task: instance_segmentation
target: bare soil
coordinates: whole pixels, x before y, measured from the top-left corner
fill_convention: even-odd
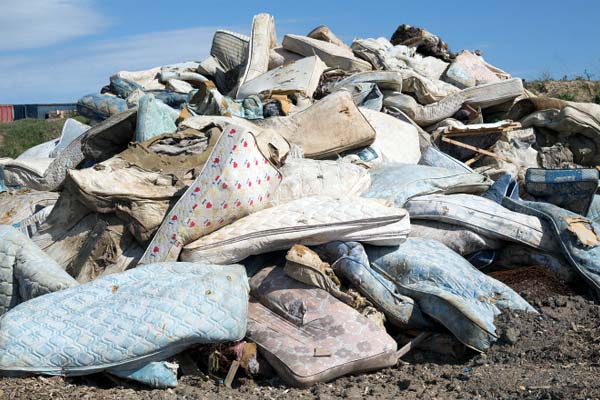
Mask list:
[[[561,98],[565,100],[581,102],[598,102],[600,99],[600,81],[580,80],[569,80],[565,81],[559,80],[545,80],[543,81],[538,81],[526,82],[526,88],[539,96],[544,96],[548,97]]]
[[[100,374],[75,378],[45,377],[13,378],[0,379],[0,398],[17,399],[218,399],[228,398],[265,399],[393,398],[412,399],[600,399],[600,381],[598,377],[600,362],[600,307],[538,266],[514,270],[490,273],[496,278],[510,285],[540,311],[540,315],[508,311],[497,319],[499,339],[485,354],[468,353],[460,359],[419,350],[409,353],[397,367],[364,375],[344,377],[332,382],[301,390],[288,387],[276,377],[270,379],[252,380],[239,373],[230,390],[220,382],[206,377],[184,375],[175,389],[151,390],[139,385]]]

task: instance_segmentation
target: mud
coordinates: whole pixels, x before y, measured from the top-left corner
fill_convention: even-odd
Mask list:
[[[600,382],[597,377],[600,364],[600,306],[539,267],[528,267],[515,270],[490,273],[495,277],[510,285],[539,310],[539,315],[517,312],[503,313],[497,321],[499,339],[486,354],[468,353],[460,359],[418,350],[408,354],[397,367],[365,375],[345,377],[329,383],[302,390],[287,387],[278,378],[254,380],[239,376],[230,390],[214,379],[200,376],[183,376],[175,389],[149,390],[139,385],[101,375],[65,379],[56,377],[7,378],[0,380],[0,398],[21,399],[200,399],[221,399],[225,398],[266,399],[397,398],[408,399],[600,399]]]

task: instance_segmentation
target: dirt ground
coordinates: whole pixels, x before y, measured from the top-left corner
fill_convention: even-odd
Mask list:
[[[510,285],[541,312],[537,315],[518,312],[503,313],[497,321],[499,340],[486,354],[476,354],[469,352],[460,359],[419,350],[409,353],[397,367],[359,376],[351,376],[303,390],[288,388],[277,378],[256,381],[242,377],[235,380],[232,390],[213,380],[195,376],[183,376],[175,389],[149,390],[139,385],[102,375],[65,379],[56,377],[6,378],[0,380],[0,398],[15,399],[224,399],[232,398],[263,399],[401,398],[406,399],[600,399],[600,381],[598,377],[600,362],[600,306],[538,267],[529,267],[516,270],[490,273],[495,277]]]
[[[587,80],[569,80],[565,81],[559,80],[546,80],[542,81],[538,81],[526,82],[526,88],[539,96],[545,96],[559,98],[570,101],[585,102],[596,102],[600,101],[600,82]]]

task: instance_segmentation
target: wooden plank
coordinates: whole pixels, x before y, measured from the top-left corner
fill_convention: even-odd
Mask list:
[[[396,352],[397,358],[398,360],[416,347],[417,345],[430,336],[430,332],[422,332],[416,337]]]
[[[486,135],[501,134],[507,131],[501,130],[492,130],[490,131],[479,131],[459,132],[455,132],[443,133],[443,136],[446,137],[458,138],[463,137],[484,136]]]
[[[495,132],[499,133],[522,129],[522,125],[519,123],[514,123],[502,125],[495,127],[483,127],[475,129],[469,129],[468,126],[464,128],[448,127],[444,128],[441,133],[446,136],[458,137],[463,136],[470,136]]]
[[[239,361],[236,360],[232,362],[232,363],[225,379],[224,383],[226,387],[231,388],[231,385],[234,379],[240,364]]]
[[[442,141],[461,147],[474,151],[478,153],[498,159],[511,163],[516,164],[515,162],[508,158],[494,153],[480,148],[447,138],[448,137],[442,137]]]
[[[478,153],[472,158],[464,162],[465,165],[470,166],[474,163],[480,160],[484,155],[480,153]]]
[[[474,163],[480,160],[484,155],[480,153],[478,153],[472,158],[468,160],[464,163],[465,165],[470,166]],[[493,146],[487,149],[486,150],[490,152],[493,152]]]

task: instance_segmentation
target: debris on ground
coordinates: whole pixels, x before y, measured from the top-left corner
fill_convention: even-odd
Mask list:
[[[78,113],[90,120],[89,126],[68,118],[59,137],[0,160],[0,370],[0,393],[13,398],[69,396],[147,398],[243,396],[247,398],[283,397],[522,398],[592,398],[600,396],[593,369],[597,365],[600,279],[600,200],[598,193],[600,153],[600,105],[538,96],[524,88],[522,80],[486,62],[480,51],[454,51],[438,36],[420,27],[401,24],[390,38],[358,38],[348,45],[323,24],[305,35],[285,34],[279,45],[273,16],[261,13],[253,18],[250,36],[217,29],[208,58],[136,71],[117,71],[99,91],[78,100]]]

